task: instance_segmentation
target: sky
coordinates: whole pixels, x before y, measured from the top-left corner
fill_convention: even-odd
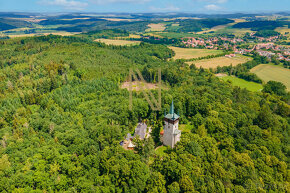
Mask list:
[[[111,12],[134,13],[170,12],[206,13],[226,13],[243,12],[247,13],[260,12],[267,12],[290,11],[290,0],[0,0],[0,12],[7,12],[13,11],[20,12],[93,12],[100,13]]]

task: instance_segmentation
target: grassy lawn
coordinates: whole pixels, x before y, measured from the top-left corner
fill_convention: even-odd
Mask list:
[[[98,41],[104,43],[108,45],[118,45],[122,46],[127,45],[136,45],[141,43],[139,41],[135,41],[121,40],[115,39],[117,40],[113,39],[97,39],[93,41]]]
[[[271,80],[281,82],[286,86],[288,91],[290,91],[290,70],[282,67],[269,64],[261,64],[250,70],[254,73],[265,82],[267,82]]]
[[[242,88],[245,88],[251,91],[261,91],[263,88],[264,87],[260,84],[248,81],[232,76],[225,76],[220,78],[225,81],[231,81],[234,86],[238,86]]]
[[[161,156],[165,155],[164,151],[165,151],[170,147],[164,146],[160,146],[155,149],[155,153],[160,156]]]
[[[184,124],[180,124],[179,126],[179,130],[183,131],[181,132],[190,133],[191,131],[193,126],[191,125]]]
[[[202,57],[210,55],[215,55],[223,53],[223,51],[219,50],[201,49],[186,48],[172,47],[168,47],[173,50],[176,54],[174,57],[174,59],[190,59],[195,58]]]
[[[226,66],[231,66],[229,65],[235,66],[239,64],[245,63],[246,62],[250,60],[251,60],[251,58],[240,55],[236,55],[238,56],[232,58],[224,57],[220,57],[208,59],[201,60],[197,61],[187,62],[189,65],[194,64],[195,64],[196,67],[201,67],[209,69],[210,68],[215,68],[219,66],[221,67]]]

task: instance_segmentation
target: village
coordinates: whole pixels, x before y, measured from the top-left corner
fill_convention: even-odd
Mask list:
[[[242,54],[242,55],[251,53],[252,51],[256,51],[260,56],[264,56],[271,60],[274,56],[277,60],[284,61],[290,61],[290,48],[286,46],[274,44],[279,40],[280,36],[274,36],[266,38],[262,37],[258,37],[251,33],[249,37],[255,38],[256,41],[251,40],[244,38],[240,38],[218,37],[200,38],[190,37],[182,38],[182,42],[185,47],[192,48],[202,48],[220,50],[225,50],[235,52],[224,56],[231,58],[236,56],[236,54]]]

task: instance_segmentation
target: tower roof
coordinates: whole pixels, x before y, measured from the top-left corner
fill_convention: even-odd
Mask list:
[[[174,114],[174,104],[173,99],[170,107],[170,112],[168,113],[173,114]]]
[[[175,120],[179,118],[179,115],[175,114],[174,111],[174,104],[173,99],[170,107],[169,115],[168,113],[165,117],[165,118],[173,120]]]

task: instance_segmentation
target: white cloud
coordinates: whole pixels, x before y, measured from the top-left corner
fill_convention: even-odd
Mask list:
[[[217,0],[217,3],[226,3],[228,1],[226,0]]]
[[[152,0],[90,0],[90,2],[98,4],[105,4],[120,3],[129,3],[138,4],[148,2]]]
[[[60,6],[64,7],[65,9],[78,10],[82,10],[89,5],[87,4],[89,3],[79,1],[71,0],[42,0],[44,1],[40,1],[39,3],[47,5],[51,5]]]
[[[154,12],[175,12],[180,10],[180,8],[178,7],[172,6],[174,5],[170,5],[168,6],[163,8],[155,7],[154,6],[150,7],[150,10]]]
[[[220,4],[225,3],[229,0],[197,0],[198,1],[206,2],[210,3],[214,3],[212,4],[216,3]],[[197,1],[195,0],[193,0],[195,1]]]
[[[217,11],[221,9],[221,7],[214,4],[208,4],[210,5],[206,5],[205,8],[206,9],[212,11]]]

